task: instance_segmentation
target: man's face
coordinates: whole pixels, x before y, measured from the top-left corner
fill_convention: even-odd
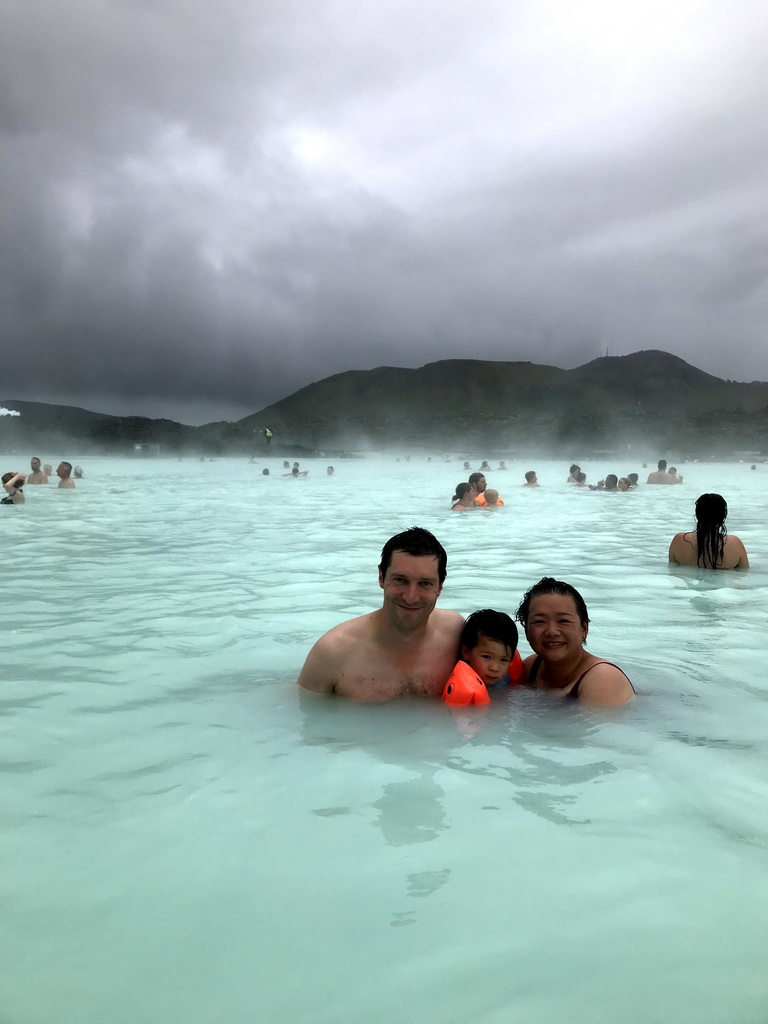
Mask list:
[[[485,492],[487,486],[487,482],[485,476],[483,476],[478,479],[474,485],[477,492],[481,494]]]
[[[56,472],[60,479],[64,479],[69,476],[69,472],[68,468],[61,462],[57,468]]]
[[[40,459],[33,457],[30,464],[33,472],[38,472],[40,469]]]
[[[379,584],[384,592],[383,608],[394,624],[402,630],[414,630],[425,623],[435,606],[442,589],[438,574],[438,561],[436,556],[413,556],[401,551],[394,551],[385,575],[379,574]]]

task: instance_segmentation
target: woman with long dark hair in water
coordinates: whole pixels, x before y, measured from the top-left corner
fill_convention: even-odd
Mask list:
[[[714,493],[705,493],[698,498],[695,506],[696,530],[677,534],[670,543],[668,562],[688,566],[712,569],[749,569],[749,561],[744,545],[738,537],[728,534],[725,523],[728,513],[727,503],[721,495]]]

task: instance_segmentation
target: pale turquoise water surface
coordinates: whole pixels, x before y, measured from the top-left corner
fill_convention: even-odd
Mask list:
[[[4,561],[2,656],[2,824],[0,1021],[4,1024],[508,1024],[757,1024],[768,1019],[768,758],[766,466],[686,465],[686,485],[610,496],[566,488],[567,466],[538,461],[540,491],[521,490],[522,463],[488,477],[508,502],[503,510],[451,515],[447,502],[463,470],[423,459],[337,462],[333,479],[316,463],[304,482],[263,476],[245,462],[81,460],[87,474],[76,493],[29,487],[26,507],[1,510]],[[564,577],[584,591],[592,619],[590,649],[623,665],[642,694],[630,709],[606,713],[553,703],[527,691],[457,714],[435,700],[362,706],[336,699],[300,699],[293,683],[307,651],[322,630],[380,604],[375,568],[384,539],[413,523],[431,528],[449,550],[449,574],[440,603],[465,613],[485,605],[513,611],[524,589],[545,573]],[[745,575],[668,569],[665,555],[671,534],[690,525],[694,498],[703,490],[720,490],[731,504],[730,528],[745,541],[755,568]],[[590,480],[615,467],[589,465]]]

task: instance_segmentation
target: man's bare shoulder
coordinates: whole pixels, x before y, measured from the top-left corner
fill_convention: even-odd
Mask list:
[[[375,628],[374,623],[378,613],[372,612],[341,623],[325,633],[315,642],[306,659],[298,680],[300,686],[305,689],[323,693],[333,692],[344,665],[352,653],[371,643]]]
[[[432,614],[430,621],[433,621],[442,628],[450,629],[455,628],[461,629],[464,624],[464,617],[458,612],[447,609],[435,609]]]
[[[370,612],[343,622],[333,627],[320,637],[314,647],[329,652],[342,651],[353,645],[371,639],[374,634],[376,619],[379,612]]]

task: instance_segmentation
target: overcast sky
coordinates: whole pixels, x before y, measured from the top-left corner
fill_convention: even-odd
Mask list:
[[[386,365],[418,366],[440,358],[525,359],[574,367],[600,354],[660,347],[724,378],[768,380],[768,7],[753,0],[646,0],[627,9],[615,0],[382,0],[377,4],[348,0],[73,0],[4,0],[0,47],[0,397],[61,402],[108,412],[163,415],[191,423],[238,418],[334,372]]]

